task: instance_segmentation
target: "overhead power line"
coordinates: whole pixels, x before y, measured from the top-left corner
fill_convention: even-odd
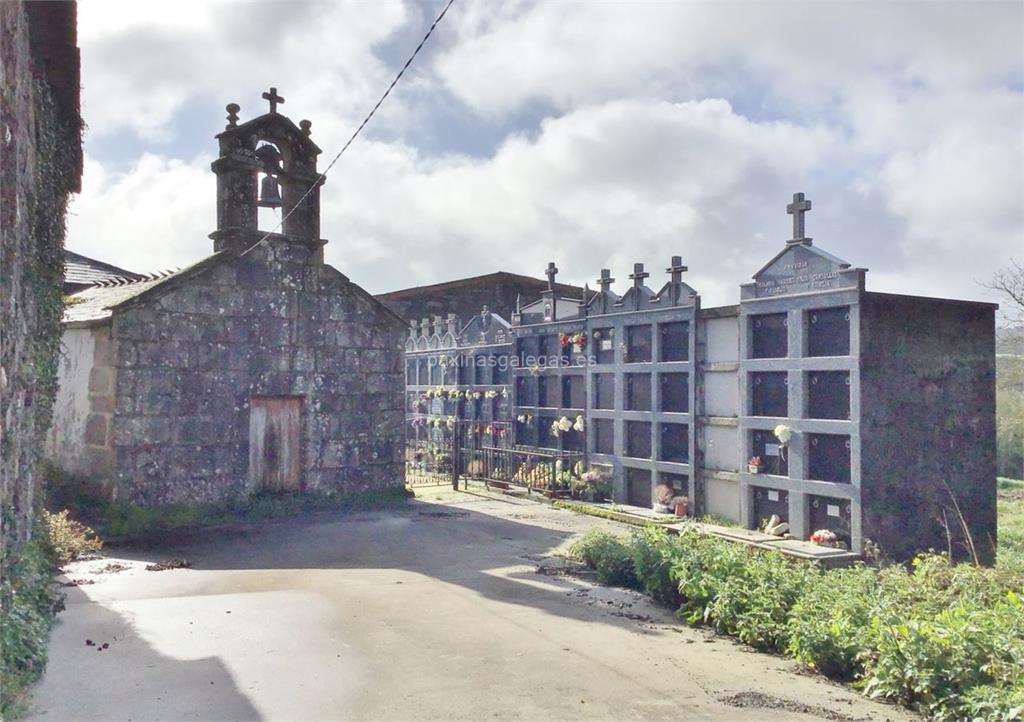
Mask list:
[[[261,244],[277,231],[290,216],[323,181],[328,173],[359,135],[387,98],[413,62],[451,6],[455,0],[449,0],[431,24],[423,37],[382,95],[332,160],[289,211],[284,215],[273,229],[269,231],[240,255],[245,255]]]

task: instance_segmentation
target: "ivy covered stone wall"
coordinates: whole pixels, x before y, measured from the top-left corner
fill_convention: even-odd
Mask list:
[[[78,187],[80,175],[80,120],[77,113],[77,94],[73,109],[55,96],[54,83],[67,90],[70,72],[75,95],[78,87],[77,49],[74,45],[74,5],[59,3],[41,3],[32,10],[27,2],[0,2],[0,230],[0,435],[0,503],[2,510],[0,541],[5,546],[29,538],[37,490],[36,471],[55,393],[62,307],[63,247],[68,194]],[[72,61],[62,64],[55,52],[64,46],[73,48]]]

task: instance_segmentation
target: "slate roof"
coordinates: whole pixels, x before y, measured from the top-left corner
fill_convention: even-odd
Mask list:
[[[119,278],[134,280],[144,279],[143,275],[65,249],[64,254],[64,271],[65,275],[64,284],[74,286],[90,286],[103,281],[109,281]]]
[[[70,296],[67,301],[63,317],[63,323],[90,323],[104,320],[112,316],[112,308],[139,295],[148,290],[181,274],[181,270],[162,277],[119,282],[111,281],[106,285],[92,286]]]

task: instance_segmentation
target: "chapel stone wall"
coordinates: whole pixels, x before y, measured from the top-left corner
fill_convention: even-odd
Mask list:
[[[119,498],[148,505],[215,502],[245,496],[256,491],[249,474],[250,399],[254,396],[301,398],[301,490],[353,492],[398,489],[404,485],[403,442],[403,358],[405,330],[400,321],[333,269],[311,262],[314,249],[273,237],[245,255],[216,264],[204,272],[182,280],[166,293],[149,295],[115,313],[113,324],[117,364],[116,382],[117,404],[112,426]]]

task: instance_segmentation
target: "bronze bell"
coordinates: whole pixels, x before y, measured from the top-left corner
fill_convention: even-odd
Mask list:
[[[278,182],[273,176],[267,175],[261,180],[261,188],[258,206],[268,208],[278,208],[282,207],[283,203],[280,192],[280,187]]]

